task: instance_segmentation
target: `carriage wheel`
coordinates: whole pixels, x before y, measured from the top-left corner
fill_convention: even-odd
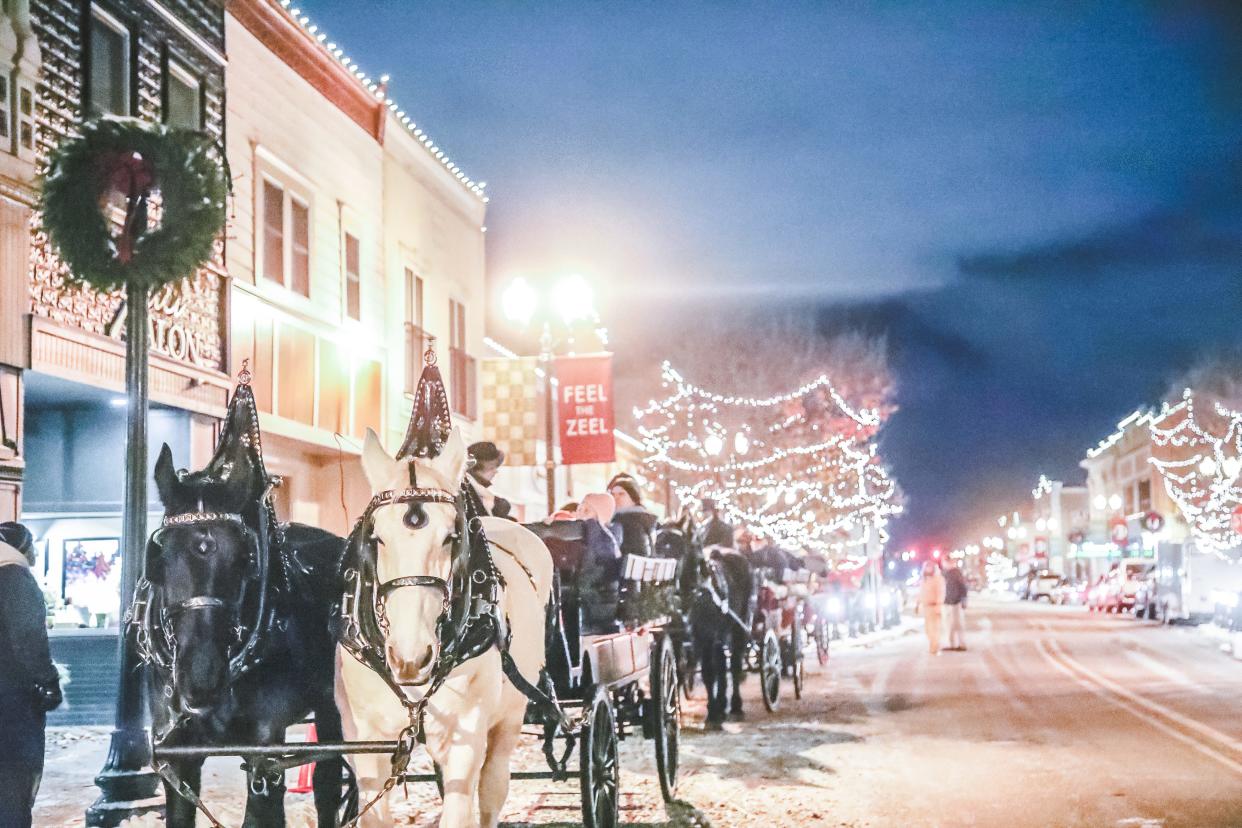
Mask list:
[[[687,640],[676,650],[680,653],[678,674],[680,687],[686,700],[691,700],[696,688],[698,673],[698,668],[695,662],[695,655],[691,644]]]
[[[583,823],[586,828],[615,828],[618,821],[618,801],[619,771],[616,721],[607,688],[599,687],[590,700],[590,714],[583,727],[580,742],[580,778],[582,798]]]
[[[765,707],[769,712],[775,712],[779,706],[780,681],[783,668],[780,643],[774,631],[768,630],[764,636],[759,655],[759,668],[761,683],[762,696]]]
[[[677,661],[671,641],[663,636],[654,646],[656,652],[652,662],[651,681],[650,728],[655,744],[656,763],[662,796],[666,802],[672,802],[675,796],[678,779],[680,726],[680,703]]]
[[[797,607],[794,611],[794,622],[791,629],[791,642],[790,649],[791,663],[790,667],[793,680],[795,699],[801,699],[803,686],[804,674],[805,642],[806,634],[802,607]]]
[[[814,630],[814,635],[818,664],[825,667],[829,663],[831,633],[830,626],[826,620],[818,616]]]

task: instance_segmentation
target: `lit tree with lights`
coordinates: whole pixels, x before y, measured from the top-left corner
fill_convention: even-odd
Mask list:
[[[900,492],[879,458],[875,441],[878,430],[893,409],[888,400],[890,385],[882,360],[873,359],[883,347],[852,336],[838,343],[856,367],[863,352],[873,357],[865,369],[847,373],[851,394],[824,374],[791,391],[761,397],[719,393],[691,382],[667,362],[661,367],[665,396],[634,412],[648,452],[647,463],[682,503],[698,506],[705,499],[714,499],[732,524],[754,528],[787,548],[821,552],[840,559],[872,529],[881,534],[889,517],[900,511]]]

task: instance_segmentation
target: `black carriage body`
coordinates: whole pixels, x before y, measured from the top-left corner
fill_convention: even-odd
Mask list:
[[[651,671],[652,658],[675,611],[675,581],[677,564],[675,560],[634,555],[619,556],[607,530],[594,521],[562,521],[527,525],[549,547],[558,580],[548,626],[548,672],[560,698],[582,701],[598,686],[608,687],[625,696],[627,687],[643,684]]]

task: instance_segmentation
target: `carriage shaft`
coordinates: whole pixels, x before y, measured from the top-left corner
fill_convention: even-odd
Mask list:
[[[234,756],[241,757],[286,758],[305,758],[308,762],[320,757],[328,757],[336,755],[371,754],[393,754],[399,749],[399,743],[394,741],[355,741],[351,742],[320,742],[261,745],[192,745],[159,747],[154,750],[155,757],[162,760],[197,759]]]

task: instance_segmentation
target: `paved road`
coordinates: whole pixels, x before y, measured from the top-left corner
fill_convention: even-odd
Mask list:
[[[749,718],[718,735],[701,732],[701,704],[688,706],[680,795],[716,828],[754,828],[759,825],[918,826],[1242,826],[1242,666],[1198,630],[1154,626],[1125,617],[1093,616],[1082,610],[977,599],[968,615],[969,652],[928,655],[922,635],[912,633],[868,648],[836,653],[827,671],[810,677],[802,701],[788,700],[777,715],[766,714],[755,699],[755,680],[748,682]],[[623,823],[633,826],[686,825],[695,812],[682,810],[670,822],[659,802],[649,744],[633,738],[623,745]],[[516,783],[507,817],[511,825],[574,825],[577,818],[575,787],[550,788],[542,783]],[[411,788],[409,798],[398,803],[404,825],[435,825],[436,801],[430,790]],[[83,775],[86,749],[80,744],[54,764],[50,785]],[[43,814],[43,825],[69,825],[73,810],[59,796],[60,806]],[[522,758],[533,767],[540,761],[533,747]],[[218,772],[235,776],[235,764]],[[229,778],[227,792],[241,784]]]

